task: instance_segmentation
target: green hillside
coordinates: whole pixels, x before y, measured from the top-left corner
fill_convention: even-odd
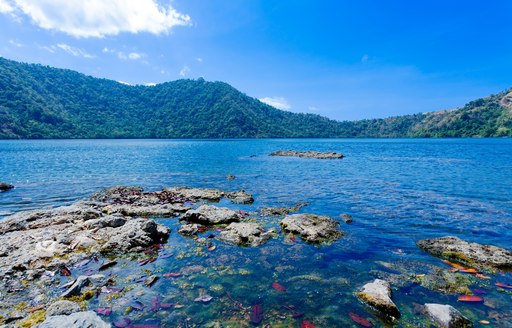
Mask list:
[[[224,82],[209,82],[202,80],[181,80],[150,86],[129,86],[110,80],[93,78],[73,71],[32,64],[25,64],[0,58],[0,138],[216,138],[321,137],[433,137],[512,136],[512,91],[473,101],[459,110],[403,116],[385,119],[339,122],[316,115],[291,113],[276,109],[244,94]]]

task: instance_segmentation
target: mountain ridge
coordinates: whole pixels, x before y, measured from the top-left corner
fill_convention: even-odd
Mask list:
[[[59,69],[41,65],[20,63],[0,57],[0,139],[121,138],[277,138],[404,137],[489,137],[512,136],[512,89],[495,95],[473,101],[458,109],[359,121],[337,121],[313,114],[293,113],[279,110],[244,94],[225,82],[208,82],[203,79],[193,80],[179,80],[158,84],[154,86],[127,85],[111,80],[93,77],[67,69]]]

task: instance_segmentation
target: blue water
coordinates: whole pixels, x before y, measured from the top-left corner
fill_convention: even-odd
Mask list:
[[[247,209],[256,209],[266,206],[278,207],[291,206],[298,202],[310,202],[302,211],[337,217],[341,212],[352,215],[355,222],[349,225],[341,223],[346,236],[332,246],[320,249],[306,244],[303,252],[310,255],[321,254],[324,258],[315,270],[319,273],[340,274],[351,282],[345,291],[333,291],[342,295],[351,295],[359,282],[371,280],[370,270],[374,261],[391,261],[404,258],[439,265],[439,261],[418,249],[414,242],[423,238],[455,235],[467,240],[512,249],[512,139],[434,139],[430,140],[380,139],[276,139],[272,140],[71,140],[49,141],[0,141],[0,179],[16,185],[14,190],[0,194],[0,217],[22,210],[67,204],[78,200],[99,189],[116,185],[138,185],[150,190],[177,185],[218,188],[228,190],[244,189],[254,195],[256,202]],[[320,160],[267,156],[270,152],[282,149],[336,151],[346,154],[343,160]],[[262,248],[287,247],[283,240],[272,242]],[[268,258],[272,267],[278,266],[279,258]],[[246,249],[243,257],[260,251]],[[228,174],[236,175],[236,180],[226,180]],[[305,313],[312,321],[315,313]],[[272,268],[267,272],[259,273],[272,275]],[[339,303],[338,310],[347,305]]]

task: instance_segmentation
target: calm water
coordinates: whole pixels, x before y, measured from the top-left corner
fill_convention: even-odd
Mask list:
[[[354,290],[375,277],[379,261],[394,263],[426,263],[443,266],[442,262],[422,252],[414,243],[423,238],[455,235],[468,240],[512,249],[512,139],[488,140],[473,139],[443,140],[178,140],[8,141],[0,141],[0,179],[16,185],[14,190],[0,194],[0,216],[27,209],[68,204],[102,188],[117,185],[140,185],[152,191],[172,184],[233,190],[244,189],[253,194],[256,200],[252,206],[235,207],[253,211],[265,206],[290,206],[303,201],[311,203],[301,211],[337,217],[341,212],[352,215],[355,222],[349,225],[341,223],[346,236],[332,246],[319,248],[301,243],[290,243],[281,237],[258,249],[237,248],[218,243],[215,252],[199,252],[194,256],[182,253],[198,246],[192,240],[185,240],[173,230],[167,249],[174,256],[148,265],[148,269],[158,272],[178,271],[184,267],[201,265],[205,270],[187,276],[186,282],[160,280],[153,288],[164,300],[179,297],[184,308],[148,313],[141,311],[131,315],[134,320],[156,319],[165,325],[177,325],[188,317],[191,325],[207,325],[215,320],[241,325],[248,324],[247,316],[233,310],[233,300],[226,297],[226,291],[245,306],[262,303],[266,321],[293,327],[305,318],[318,326],[351,326],[347,313],[351,310],[371,319],[377,326],[383,325],[353,297]],[[405,316],[401,324],[420,325],[418,315],[413,312],[413,303],[440,302],[452,304],[474,320],[486,319],[504,327],[503,318],[512,318],[512,298],[509,293],[497,294],[494,308],[483,305],[458,304],[455,296],[432,293],[416,288],[396,289],[394,297]],[[267,156],[270,152],[281,149],[339,151],[347,156],[341,160],[318,160]],[[215,298],[211,303],[203,306],[192,301],[202,288]],[[118,301],[112,318],[122,314],[124,303],[134,301],[126,295]],[[305,315],[299,319],[290,319],[289,311],[283,305],[293,305]],[[288,291],[279,292],[269,287],[273,281],[283,282]],[[496,277],[512,284],[510,273]],[[176,228],[176,218],[160,222]],[[149,303],[152,296],[146,292],[141,301]],[[225,178],[229,173],[237,177],[231,182]],[[274,226],[279,222],[270,220],[265,225]],[[487,286],[492,296],[491,280]],[[98,306],[108,301],[100,299]]]

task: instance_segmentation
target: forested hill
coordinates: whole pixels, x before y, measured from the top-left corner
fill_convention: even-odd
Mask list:
[[[339,122],[316,115],[292,113],[276,109],[238,91],[226,83],[197,80],[181,80],[150,86],[129,86],[113,81],[91,77],[72,71],[31,64],[25,64],[0,58],[0,138],[233,138],[282,137],[429,137],[512,136],[512,91],[474,101],[457,110],[351,122]]]

